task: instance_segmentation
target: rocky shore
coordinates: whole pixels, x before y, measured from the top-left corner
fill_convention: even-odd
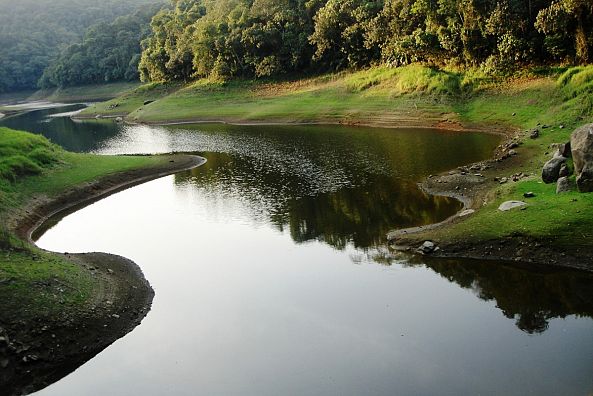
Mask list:
[[[489,202],[493,200],[493,192],[498,185],[518,182],[525,179],[540,178],[539,174],[516,172],[521,166],[522,160],[517,151],[525,138],[537,139],[536,130],[524,133],[513,133],[498,147],[493,158],[489,160],[458,168],[439,175],[432,175],[418,185],[428,194],[453,197],[460,200],[464,205],[463,209],[454,216],[438,224],[391,231],[387,236],[390,245],[394,251],[410,253],[440,258],[462,258],[548,265],[593,271],[593,247],[582,246],[565,249],[559,248],[550,241],[519,234],[506,237],[479,241],[450,239],[435,237],[435,232],[462,222],[480,210]],[[573,171],[572,167],[565,166],[569,157],[576,156],[575,169],[578,188],[583,192],[589,191],[590,182],[589,169],[593,169],[593,125],[588,125],[574,131],[572,142],[575,148],[571,151],[571,142],[552,146],[553,157],[549,162],[543,165],[541,177],[545,183],[558,183],[557,194],[577,188],[569,178]],[[525,210],[530,198],[534,198],[533,194],[525,193],[524,201],[507,201],[498,209],[502,212],[512,210]],[[560,189],[563,183],[568,184],[564,189]]]

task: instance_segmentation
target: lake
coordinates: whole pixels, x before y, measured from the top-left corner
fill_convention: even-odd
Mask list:
[[[60,252],[104,251],[134,259],[156,291],[153,308],[141,325],[70,375],[37,393],[41,395],[381,395],[586,395],[593,392],[593,275],[584,272],[482,261],[440,260],[399,255],[386,247],[386,234],[392,229],[441,222],[462,208],[455,199],[425,195],[416,184],[424,177],[489,157],[501,138],[481,133],[319,126],[235,126],[211,124],[162,127],[121,125],[105,120],[74,122],[64,115],[81,108],[77,105],[37,111],[4,120],[1,124],[42,134],[69,150],[105,154],[192,152],[208,159],[204,166],[125,190],[57,220],[38,240],[39,247]]]

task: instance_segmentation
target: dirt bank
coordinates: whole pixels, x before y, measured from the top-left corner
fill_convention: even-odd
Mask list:
[[[53,314],[41,317],[29,313],[33,310],[18,301],[4,301],[0,318],[0,395],[18,395],[34,392],[64,377],[136,327],[149,312],[154,293],[139,267],[131,261],[123,257],[102,253],[74,254],[55,254],[56,258],[66,259],[79,266],[83,275],[92,279],[92,297],[75,310],[64,310],[58,315]],[[204,163],[205,159],[190,155],[165,155],[162,164],[154,167],[133,170],[110,175],[94,182],[74,187],[56,197],[38,197],[23,206],[9,221],[9,226],[20,239],[31,243],[31,236],[50,219],[86,205],[114,193],[150,180],[196,167]],[[50,281],[45,284],[36,286],[34,293],[56,293],[60,286]]]

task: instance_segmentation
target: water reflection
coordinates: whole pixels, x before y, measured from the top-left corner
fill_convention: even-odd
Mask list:
[[[428,267],[449,281],[471,291],[479,298],[485,301],[495,301],[498,309],[509,319],[514,319],[517,327],[529,334],[543,333],[547,330],[551,319],[572,316],[593,318],[593,274],[570,270],[544,268],[531,265],[527,268],[510,263],[469,260],[434,259],[426,258],[421,260],[412,259],[411,265]]]
[[[265,221],[275,225],[279,231],[288,231],[297,244],[313,240],[322,241],[338,249],[343,249],[351,242],[355,247],[363,249],[383,244],[387,233],[394,228],[431,224],[446,219],[461,209],[461,203],[455,199],[430,196],[422,192],[414,181],[396,180],[384,174],[368,172],[363,175],[357,175],[365,181],[330,192],[322,192],[315,195],[305,194],[313,188],[309,184],[309,178],[304,179],[298,174],[285,174],[273,166],[261,168],[248,157],[216,153],[199,153],[209,159],[206,164],[193,171],[176,175],[176,183],[180,185],[188,184],[207,191],[210,196],[231,196],[249,208],[254,218],[265,217]]]
[[[4,119],[0,121],[0,125],[13,129],[22,130],[44,135],[53,142],[61,146],[70,151],[77,152],[83,152],[92,151],[98,149],[104,141],[114,138],[119,132],[119,128],[113,121],[105,120],[90,120],[83,123],[71,120],[66,113],[73,112],[87,107],[81,104],[75,104],[62,107],[29,111],[24,114]]]

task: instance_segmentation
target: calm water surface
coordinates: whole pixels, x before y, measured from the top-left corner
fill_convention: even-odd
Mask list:
[[[415,185],[421,177],[488,157],[499,140],[493,136],[420,130],[320,127],[251,127],[204,125],[163,128],[119,126],[110,122],[72,123],[68,118],[51,116],[77,108],[43,110],[10,120],[11,126],[42,133],[70,150],[115,153],[197,152],[209,160],[204,166],[124,191],[63,218],[37,241],[45,249],[73,252],[103,251],[123,255],[138,263],[157,292],[152,310],[140,326],[63,380],[41,391],[40,395],[460,395],[490,394],[587,395],[593,391],[593,276],[582,272],[519,268],[515,266],[472,261],[432,260],[396,256],[384,246],[385,234],[393,228],[431,223],[446,218],[461,208],[455,200],[426,196]]]

